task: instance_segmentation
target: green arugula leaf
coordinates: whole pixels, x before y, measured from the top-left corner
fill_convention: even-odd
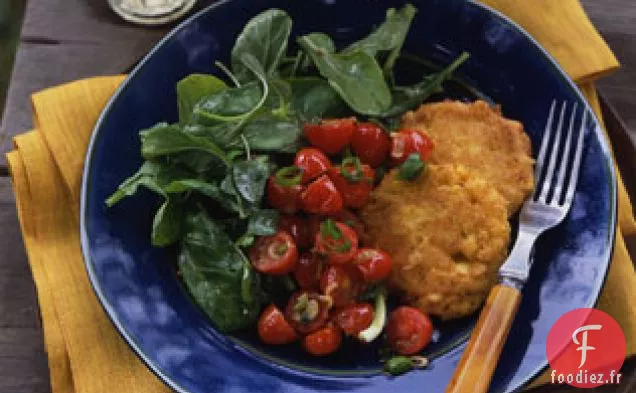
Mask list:
[[[253,213],[248,221],[247,233],[257,236],[263,236],[274,235],[277,231],[278,228],[279,214],[276,210],[270,209],[262,209],[264,210],[259,210]]]
[[[229,165],[229,160],[225,152],[216,144],[211,140],[207,138],[197,137],[190,133],[185,132],[177,125],[169,125],[162,123],[141,132],[142,143],[141,154],[146,159],[150,159],[182,152],[187,151],[202,151],[211,154],[215,156],[225,163]]]
[[[156,247],[165,247],[177,242],[181,238],[181,233],[183,214],[183,205],[173,197],[168,197],[156,213],[153,222],[151,241],[152,245]]]
[[[259,204],[264,196],[265,186],[270,173],[270,166],[267,160],[267,155],[256,159],[241,161],[235,163],[232,168],[232,174],[234,185],[239,194],[244,200],[253,205]]]
[[[237,122],[250,114],[254,108],[257,108],[263,96],[262,90],[258,83],[253,82],[238,87],[225,89],[211,95],[207,96],[196,104],[194,108],[193,120],[200,124],[211,126],[226,122]]]
[[[243,54],[251,54],[262,65],[265,75],[270,76],[275,75],[281,60],[286,52],[292,25],[292,21],[286,12],[278,9],[270,9],[255,16],[247,23],[237,39],[231,53],[231,60],[232,68],[238,80],[243,83],[255,80],[255,76],[242,60]]]
[[[192,116],[192,113],[197,103],[205,97],[211,95],[227,88],[227,85],[221,80],[212,75],[204,74],[191,74],[178,82],[176,86],[177,96],[177,101],[179,112],[179,120],[181,124],[185,124],[189,122]]]
[[[394,88],[393,103],[390,109],[381,114],[382,117],[390,117],[397,116],[420,105],[433,94],[443,92],[443,83],[451,78],[456,69],[464,63],[470,56],[467,52],[463,52],[456,60],[439,72],[426,76],[423,81],[411,86]]]
[[[308,121],[317,118],[341,117],[347,110],[347,104],[342,100],[337,92],[331,87],[327,81],[322,78],[316,77],[300,77],[289,79],[292,89],[291,104],[290,102],[291,110],[303,119]]]
[[[194,214],[190,213],[186,217],[178,264],[185,284],[195,301],[210,318],[219,330],[223,332],[235,331],[255,323],[262,306],[259,276],[253,272],[246,257],[221,228],[203,211]]]
[[[365,38],[352,44],[341,52],[344,53],[350,53],[359,50],[375,57],[381,52],[391,51],[390,52],[383,66],[384,73],[387,74],[391,71],[398,57],[409,30],[412,21],[418,10],[411,4],[407,4],[399,10],[392,8],[387,10],[385,22]]]
[[[329,46],[324,44],[324,38],[316,39],[323,36],[313,33],[298,38],[298,43],[309,56],[318,69],[321,75],[326,78],[331,86],[353,110],[360,114],[371,115],[378,115],[388,110],[391,105],[391,93],[380,68],[375,58],[367,53],[358,50],[347,53],[332,53]]]

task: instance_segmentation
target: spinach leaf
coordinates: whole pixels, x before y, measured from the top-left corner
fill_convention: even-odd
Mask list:
[[[317,39],[317,34],[313,33],[298,38],[298,43],[309,56],[318,69],[321,75],[326,78],[331,86],[353,110],[361,114],[372,115],[377,115],[388,110],[391,104],[391,93],[380,68],[375,58],[367,53],[358,50],[347,53],[331,53],[323,38]]]
[[[257,15],[248,22],[237,39],[231,53],[231,60],[232,68],[238,80],[243,83],[256,79],[252,73],[242,60],[242,56],[247,53],[253,56],[262,66],[267,76],[273,76],[278,68],[281,58],[285,54],[292,25],[292,21],[286,12],[278,9],[270,9]]]
[[[258,105],[262,98],[263,94],[260,86],[256,83],[249,83],[238,87],[225,89],[208,96],[201,100],[195,105],[194,110],[193,120],[198,123],[204,125],[213,126],[223,122],[235,122],[240,120],[246,116]]]
[[[453,72],[469,58],[468,52],[463,52],[456,60],[439,72],[426,76],[423,81],[411,86],[403,87],[397,87],[394,89],[393,102],[392,107],[381,115],[387,117],[397,116],[420,105],[433,94],[443,92],[442,86],[444,82],[452,78]]]
[[[305,120],[311,120],[315,118],[336,117],[342,116],[347,108],[346,104],[329,84],[326,80],[316,77],[301,77],[289,79],[292,89],[292,93],[290,106],[292,111]]]
[[[235,162],[232,168],[232,173],[234,185],[241,197],[250,204],[255,205],[260,204],[265,192],[265,187],[270,171],[270,167],[266,155],[255,159]]]
[[[215,156],[227,164],[229,164],[229,159],[224,151],[210,139],[196,136],[184,131],[177,125],[170,125],[162,123],[141,132],[142,143],[141,154],[146,159],[152,159],[158,157],[169,155],[186,151],[202,151]]]
[[[399,55],[400,51],[408,33],[412,21],[417,11],[417,9],[411,4],[407,4],[399,10],[392,8],[387,10],[385,22],[365,38],[352,44],[341,52],[344,53],[351,53],[357,50],[367,53],[372,56],[377,56],[379,52],[390,51],[383,66],[383,70],[385,74],[389,73],[392,69]]]
[[[229,332],[244,328],[255,322],[261,309],[260,284],[258,275],[254,273],[246,257],[221,228],[203,211],[196,213],[191,213],[186,216],[184,232],[178,262],[185,285],[196,302],[222,332]]]
[[[257,236],[264,236],[273,235],[277,232],[278,226],[279,214],[276,210],[270,209],[263,209],[255,212],[248,221],[247,233]]]
[[[183,206],[180,201],[173,197],[168,197],[158,211],[154,218],[152,230],[151,241],[152,245],[158,247],[164,247],[172,244],[180,240],[183,215]]]
[[[292,153],[296,151],[300,145],[303,132],[301,124],[296,119],[292,118],[287,119],[270,114],[264,114],[254,118],[243,127],[242,134],[246,139],[252,151],[272,152],[281,152]],[[226,145],[227,148],[244,149],[244,142],[239,138],[235,138],[234,141]]]
[[[196,192],[210,198],[218,203],[220,207],[229,212],[239,213],[243,212],[243,208],[237,199],[237,195],[235,192],[229,193],[225,191],[216,183],[211,183],[198,179],[185,179],[175,181],[167,185],[163,190],[168,194],[175,194],[191,192]]]
[[[179,119],[180,123],[185,124],[190,121],[195,105],[203,98],[210,95],[227,88],[227,85],[221,80],[212,75],[204,74],[192,74],[178,82],[176,86],[177,96],[177,101],[179,112]]]
[[[185,170],[178,166],[173,165],[160,161],[145,161],[136,173],[120,184],[118,188],[106,201],[106,205],[110,207],[114,205],[126,197],[134,195],[138,191],[139,187],[144,187],[162,196],[167,196],[163,188],[167,184],[178,179],[188,178],[194,175],[190,172]]]

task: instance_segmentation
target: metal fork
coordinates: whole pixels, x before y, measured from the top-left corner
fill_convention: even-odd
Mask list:
[[[582,157],[584,133],[588,115],[587,110],[583,109],[578,134],[574,132],[578,109],[576,102],[572,107],[568,123],[566,119],[567,102],[563,102],[555,123],[555,118],[557,103],[553,100],[535,168],[535,189],[532,195],[524,204],[520,212],[518,237],[515,244],[507,260],[499,270],[499,282],[491,291],[464,353],[445,393],[483,393],[488,389],[503,346],[513,321],[521,299],[521,290],[527,281],[532,263],[531,253],[537,238],[547,230],[556,226],[564,220],[572,204],[579,174]],[[563,139],[563,131],[567,127],[567,135]]]

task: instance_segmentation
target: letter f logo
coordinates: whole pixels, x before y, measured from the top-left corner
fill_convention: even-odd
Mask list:
[[[575,344],[580,345],[576,350],[581,352],[581,362],[578,368],[581,368],[585,364],[586,360],[586,354],[588,350],[594,350],[597,348],[587,345],[588,332],[586,331],[593,330],[601,330],[602,325],[586,325],[579,328],[574,331],[572,335],[572,339]],[[582,343],[579,342],[576,336],[582,331]]]

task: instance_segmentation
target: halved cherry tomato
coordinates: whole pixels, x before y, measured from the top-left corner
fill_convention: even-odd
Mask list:
[[[322,150],[328,154],[333,154],[337,153],[350,143],[356,128],[356,119],[353,117],[350,118],[334,119],[327,119],[323,120],[318,124],[308,123],[303,126],[304,134],[312,145]]]
[[[298,252],[292,236],[286,232],[279,230],[275,235],[258,237],[253,245],[249,248],[249,258],[251,263],[255,269],[264,274],[277,275],[284,275],[294,270],[298,259]]]
[[[306,219],[297,215],[281,215],[278,224],[278,229],[283,230],[292,235],[298,248],[307,248],[312,245],[313,239],[310,234],[308,223]]]
[[[363,290],[363,279],[361,273],[352,265],[329,265],[322,274],[320,282],[320,286],[322,293],[331,298],[333,305],[337,307],[342,307],[354,303],[357,297]]]
[[[377,124],[370,122],[358,123],[352,138],[351,145],[353,150],[363,163],[367,164],[375,168],[381,165],[388,157],[391,145],[391,141],[387,133]]]
[[[325,356],[333,353],[338,350],[342,342],[342,334],[339,328],[335,326],[327,326],[304,337],[302,343],[303,348],[309,353],[315,356]]]
[[[374,309],[370,304],[366,303],[357,304],[351,305],[336,311],[334,318],[335,323],[343,330],[346,335],[356,335],[370,326],[374,317]]]
[[[373,283],[383,280],[388,277],[392,269],[392,259],[389,254],[379,249],[367,248],[360,248],[353,260],[354,265],[357,266],[362,273],[366,282]]]
[[[343,204],[343,200],[341,195],[332,181],[327,175],[323,175],[311,183],[307,187],[301,194],[301,200],[303,209],[309,213],[320,214],[331,214],[337,212],[342,209]]]
[[[286,214],[294,214],[301,208],[301,194],[303,190],[301,183],[301,173],[299,169],[293,166],[280,169],[275,175],[270,176],[267,183],[267,198],[270,206]]]
[[[417,309],[409,306],[401,306],[391,313],[387,326],[386,331],[388,343],[398,354],[405,355],[413,355],[420,351],[430,342],[432,335],[432,324],[428,316]]]
[[[326,257],[328,263],[333,264],[342,264],[351,260],[357,252],[358,248],[358,238],[356,233],[352,228],[345,224],[340,222],[335,222],[333,219],[329,218],[322,222],[319,233],[316,235],[314,244],[315,250],[319,255]]]
[[[294,165],[302,170],[302,183],[306,184],[322,175],[326,173],[331,166],[331,163],[328,157],[320,150],[316,148],[303,148],[296,153]]]
[[[323,327],[326,323],[328,319],[328,311],[329,305],[325,299],[319,294],[315,292],[305,290],[294,293],[291,297],[286,307],[285,314],[287,320],[296,331],[302,334],[310,333]]]
[[[420,158],[424,161],[429,157],[434,148],[434,145],[431,139],[422,131],[414,129],[403,129],[398,132],[391,134],[391,151],[390,156],[392,165],[398,165],[404,162],[412,153],[420,153]]]
[[[298,334],[286,320],[282,312],[274,304],[270,304],[262,313],[259,319],[257,326],[258,333],[261,341],[267,344],[277,345],[290,343],[298,339]]]
[[[366,204],[372,191],[375,172],[369,165],[362,164],[357,157],[351,157],[344,160],[340,166],[333,167],[329,169],[328,173],[334,184],[342,196],[344,205],[348,207],[356,208],[360,208]]]
[[[363,238],[364,232],[364,225],[358,216],[349,209],[342,209],[341,211],[330,216],[337,221],[341,222],[345,224],[354,229],[359,239]]]
[[[294,277],[298,285],[302,289],[311,290],[318,290],[320,286],[320,281],[324,265],[322,259],[316,255],[311,253],[303,253],[300,257],[298,262],[294,271]]]

